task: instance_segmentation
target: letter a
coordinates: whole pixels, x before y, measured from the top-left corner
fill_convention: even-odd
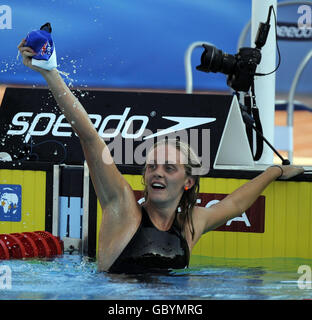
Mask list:
[[[6,5],[1,5],[0,8],[0,29],[12,29],[12,11],[10,7]]]
[[[247,227],[250,227],[251,225],[247,216],[245,212],[244,212],[241,217],[236,217],[228,221],[227,221],[226,225],[229,226],[231,225],[232,221],[240,221],[244,222]]]
[[[297,282],[299,289],[310,289],[312,288],[311,279],[311,269],[309,266],[305,265],[300,265],[297,272],[304,275],[300,276]]]
[[[312,11],[310,6],[308,5],[302,5],[298,7],[298,13],[303,14],[299,17],[298,22],[298,27],[301,29],[310,29],[311,27],[311,23]]]

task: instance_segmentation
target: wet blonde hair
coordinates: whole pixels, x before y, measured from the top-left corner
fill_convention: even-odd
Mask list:
[[[185,176],[194,178],[194,185],[189,189],[184,191],[181,198],[176,211],[177,219],[179,223],[184,236],[185,236],[184,231],[186,223],[188,224],[193,240],[195,234],[192,215],[193,209],[197,202],[197,200],[199,189],[200,173],[201,163],[198,157],[188,144],[180,140],[174,139],[164,139],[155,143],[147,154],[151,151],[155,149],[159,146],[166,145],[164,146],[170,145],[176,148],[184,157],[185,161],[183,161],[185,172]],[[145,202],[148,198],[148,194],[144,179],[147,166],[147,163],[146,163],[143,170],[143,183],[145,187],[144,192]],[[196,174],[194,174],[194,169],[196,169]]]

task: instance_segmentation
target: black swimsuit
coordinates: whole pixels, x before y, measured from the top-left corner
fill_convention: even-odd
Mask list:
[[[114,273],[136,273],[157,272],[168,271],[168,269],[180,269],[188,267],[190,255],[189,252],[189,248],[186,239],[182,236],[181,231],[175,218],[171,228],[167,231],[158,230],[151,221],[148,214],[142,206],[142,219],[138,229],[128,244],[109,269],[109,272]]]

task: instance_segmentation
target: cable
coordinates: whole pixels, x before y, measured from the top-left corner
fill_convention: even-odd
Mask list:
[[[275,72],[276,72],[280,65],[281,61],[281,57],[280,50],[278,45],[277,36],[277,20],[275,11],[273,6],[270,6],[270,13],[271,11],[271,7],[273,12],[275,23],[275,30],[276,44],[278,55],[278,63],[275,69],[272,71],[268,73],[255,73],[256,76],[264,76],[269,75]],[[270,17],[270,14],[269,15]]]
[[[290,163],[291,162],[287,159],[284,159],[281,155],[270,143],[257,128],[253,125],[250,126],[255,130],[257,134],[261,136],[261,137],[267,144],[276,154],[281,160],[283,165],[289,165]]]

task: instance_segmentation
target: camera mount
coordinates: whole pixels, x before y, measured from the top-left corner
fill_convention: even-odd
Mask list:
[[[284,159],[280,154],[269,142],[263,135],[263,132],[256,100],[254,84],[254,76],[262,76],[270,74],[276,71],[280,64],[271,72],[266,74],[256,73],[256,69],[261,61],[261,49],[265,44],[269,33],[271,14],[273,9],[276,25],[276,17],[273,6],[270,6],[266,23],[260,22],[255,41],[255,48],[245,47],[240,48],[237,54],[233,55],[225,53],[213,46],[203,44],[204,51],[201,56],[201,64],[195,69],[205,72],[220,72],[227,75],[227,85],[233,89],[239,99],[239,92],[244,93],[244,104],[240,104],[243,120],[246,126],[246,131],[253,156],[255,161],[259,160],[263,152],[263,143],[264,141],[281,160],[283,165],[287,165],[291,163],[288,159]],[[253,153],[253,140],[252,129],[256,132],[257,147],[256,154]]]

